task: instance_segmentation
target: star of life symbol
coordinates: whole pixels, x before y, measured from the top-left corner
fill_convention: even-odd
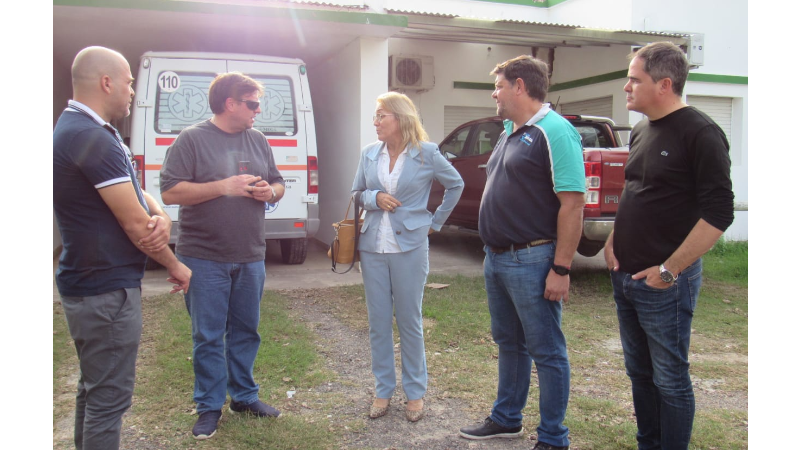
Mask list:
[[[261,111],[256,120],[259,122],[264,122],[268,123],[273,122],[279,119],[283,116],[285,108],[285,101],[282,96],[277,90],[270,88],[264,88],[264,95],[260,98],[261,106]]]
[[[194,86],[186,85],[180,89],[172,93],[168,98],[168,107],[173,116],[177,119],[188,122],[201,120],[206,112],[208,100],[205,93],[200,89]]]

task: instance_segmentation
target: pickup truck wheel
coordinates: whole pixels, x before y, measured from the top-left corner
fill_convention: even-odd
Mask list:
[[[300,238],[298,239],[281,239],[280,243],[282,260],[284,264],[301,264],[305,261],[307,253],[307,246],[308,242],[307,238]]]
[[[604,242],[589,241],[587,242],[581,241],[578,246],[577,251],[580,255],[587,257],[592,257],[598,254],[602,250],[604,246]]]

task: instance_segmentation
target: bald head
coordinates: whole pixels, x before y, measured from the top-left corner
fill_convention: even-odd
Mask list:
[[[90,107],[102,117],[108,121],[125,117],[129,112],[129,100],[134,96],[131,88],[132,78],[129,64],[121,53],[104,47],[94,46],[81,50],[76,56],[72,66],[72,75],[73,95],[74,99]]]
[[[114,76],[124,69],[128,64],[124,57],[118,52],[102,47],[95,46],[85,48],[77,54],[72,66],[72,77],[73,89],[77,91],[91,88],[100,82],[101,77],[105,75]]]

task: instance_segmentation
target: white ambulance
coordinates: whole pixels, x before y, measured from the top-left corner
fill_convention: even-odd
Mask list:
[[[212,117],[208,102],[208,87],[217,74],[235,71],[241,72],[260,82],[265,89],[261,100],[261,114],[256,117],[254,128],[267,135],[278,168],[286,182],[285,195],[277,204],[266,204],[264,225],[268,239],[279,240],[283,263],[302,264],[306,257],[308,239],[314,236],[319,228],[317,149],[311,99],[305,64],[301,60],[253,55],[175,52],[148,52],[141,57],[135,89],[136,93],[130,124],[130,147],[134,157],[140,182],[145,190],[160,202],[173,221],[178,221],[178,205],[163,205],[160,194],[160,172],[167,150],[182,129]],[[174,222],[170,244],[177,242],[178,225]]]

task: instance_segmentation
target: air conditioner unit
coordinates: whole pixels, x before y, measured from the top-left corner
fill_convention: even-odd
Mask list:
[[[700,33],[694,33],[690,35],[690,40],[687,51],[687,58],[691,68],[698,68],[704,64],[704,34]]]
[[[389,88],[392,90],[398,89],[411,90],[426,90],[434,87],[433,61],[433,56],[427,56],[409,55],[398,54],[389,57]]]

